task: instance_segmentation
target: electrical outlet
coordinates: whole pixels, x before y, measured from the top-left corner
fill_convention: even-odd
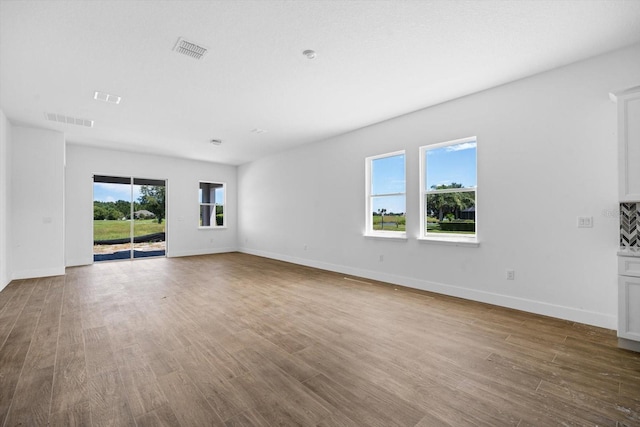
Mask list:
[[[515,280],[515,270],[511,269],[507,269],[505,273],[505,276],[506,280]]]
[[[578,216],[577,219],[577,227],[580,228],[592,228],[593,226],[593,217],[587,216]]]

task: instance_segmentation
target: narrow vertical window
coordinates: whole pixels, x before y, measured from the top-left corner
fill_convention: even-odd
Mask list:
[[[225,216],[225,200],[226,192],[224,183],[204,182],[200,182],[199,187],[200,227],[226,227]]]
[[[452,141],[421,147],[420,151],[421,165],[421,238],[441,240],[466,241],[477,241],[477,142],[475,137]]]
[[[366,171],[366,235],[393,237],[406,237],[406,192],[405,151],[401,151],[367,158],[365,167]]]

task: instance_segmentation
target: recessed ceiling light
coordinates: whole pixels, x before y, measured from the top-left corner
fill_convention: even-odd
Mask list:
[[[259,134],[267,133],[268,131],[264,129],[259,128],[255,128],[251,130],[252,133]]]
[[[184,38],[179,38],[173,50],[177,52],[196,59],[200,59],[207,53],[208,49],[204,47],[193,42],[188,41],[183,39]]]
[[[306,50],[302,52],[306,57],[308,59],[315,59],[317,55],[315,51],[313,50]]]
[[[94,124],[94,121],[80,118],[76,118],[59,114],[49,113],[45,113],[45,117],[47,120],[61,123],[82,126],[92,128]]]
[[[218,146],[222,144],[222,140],[216,139],[211,139],[209,142],[214,145],[218,145]]]
[[[121,97],[103,92],[96,91],[94,94],[94,99],[110,103],[119,104],[121,101]]]

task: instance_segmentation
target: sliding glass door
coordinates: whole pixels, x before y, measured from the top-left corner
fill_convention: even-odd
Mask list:
[[[133,212],[133,258],[160,256],[165,256],[166,249],[165,210],[166,212],[165,199],[165,181],[137,178],[133,178],[133,192],[135,209]]]
[[[99,175],[94,175],[94,261],[102,261],[148,257],[166,256],[166,181],[131,177],[118,177]]]
[[[125,259],[131,258],[131,227],[130,218],[132,193],[131,188],[131,178],[100,176],[94,176],[94,199],[93,204],[94,226],[94,261]]]

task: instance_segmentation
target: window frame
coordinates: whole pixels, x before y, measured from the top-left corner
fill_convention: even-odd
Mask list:
[[[460,245],[461,246],[479,246],[478,208],[478,178],[477,173],[478,161],[477,150],[478,138],[473,136],[422,146],[419,148],[420,172],[419,200],[420,212],[420,227],[417,239],[421,241]],[[427,172],[426,167],[426,156],[428,151],[450,146],[462,144],[468,142],[476,142],[476,148],[475,164],[476,168],[476,183],[475,187],[445,189],[443,190],[431,190],[427,188],[426,177]],[[458,192],[475,192],[475,232],[473,236],[466,234],[455,234],[457,233],[444,234],[428,233],[426,227],[426,196],[429,194],[440,194],[455,193]]]
[[[210,181],[200,180],[198,184],[198,212],[199,224],[198,228],[206,230],[217,229],[227,229],[227,214],[226,210],[227,190],[227,183],[222,181]],[[222,204],[216,202],[212,203],[202,202],[200,193],[202,184],[209,184],[220,185],[223,190],[223,197]],[[215,213],[217,205],[223,207],[222,225],[217,225],[217,220],[213,220],[213,224],[209,225],[204,225],[200,224],[202,208],[204,206],[212,206]],[[214,214],[214,218],[216,218],[216,214]]]
[[[405,149],[368,157],[365,158],[365,224],[364,237],[376,237],[396,239],[407,239],[406,228],[406,221],[405,224],[405,231],[379,230],[374,230],[373,227],[372,202],[375,197],[383,197],[404,196],[405,200],[404,214],[406,219],[406,211],[407,193],[406,189],[407,183],[407,158]],[[405,183],[404,192],[396,193],[372,194],[372,165],[375,160],[391,157],[399,156],[404,155],[404,181]]]

